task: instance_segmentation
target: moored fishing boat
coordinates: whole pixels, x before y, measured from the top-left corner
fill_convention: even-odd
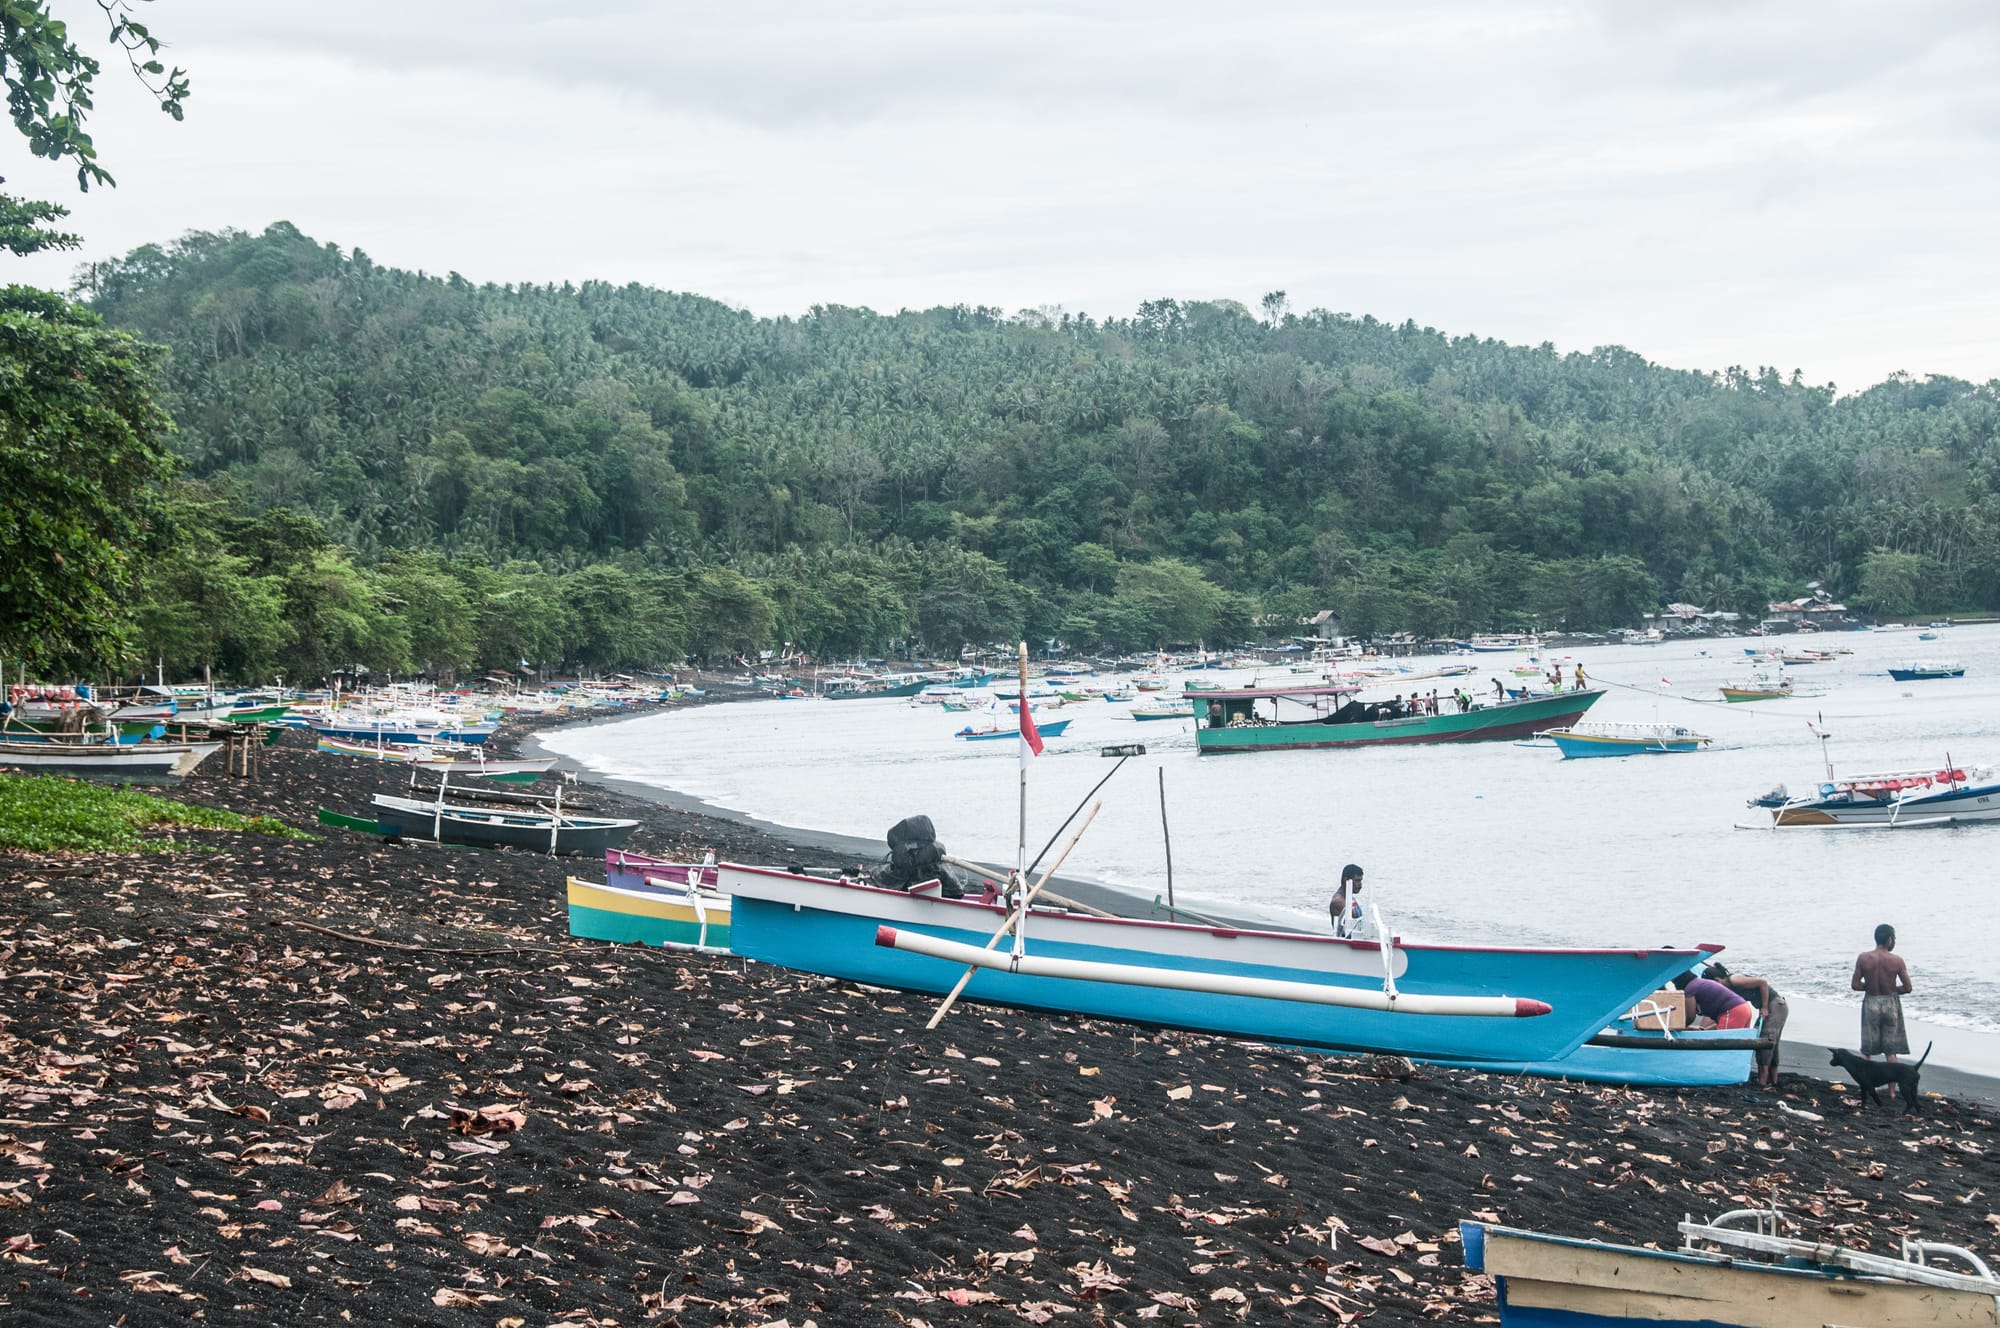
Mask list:
[[[1780,1235],[1783,1218],[1776,1210],[1738,1209],[1705,1223],[1680,1222],[1681,1248],[1670,1250],[1564,1237],[1473,1221],[1459,1224],[1466,1266],[1493,1279],[1501,1328],[1587,1328],[1643,1322],[1666,1328],[1822,1328],[1826,1325],[2000,1324],[2000,1282],[1980,1257],[1960,1246],[1903,1238],[1900,1258]]]
[[[1229,690],[1201,693],[1197,700],[1197,750],[1202,754],[1406,743],[1427,743],[1527,738],[1543,731],[1573,726],[1605,692],[1601,689],[1512,696],[1505,700],[1475,700],[1469,710],[1455,711],[1441,705],[1438,713],[1398,713],[1394,703],[1369,703],[1354,699],[1358,687],[1329,685]]]
[[[967,998],[1065,1014],[1110,1018],[1277,1043],[1461,1061],[1479,1056],[1538,1061],[1567,1054],[1669,978],[1704,958],[1708,949],[1576,949],[1386,943],[1292,932],[1128,919],[1029,909],[1021,955],[981,948],[1009,916],[1002,902],[882,888],[864,881],[806,876],[765,868],[722,864],[719,885],[732,899],[732,951],[748,958],[870,984],[935,995],[949,992],[973,964]]]
[[[1021,730],[1018,726],[975,728],[969,725],[953,733],[954,738],[970,741],[992,741],[1019,738]],[[1043,738],[1061,736],[1071,721],[1064,719],[1043,723],[1036,720],[1036,728]]]
[[[1889,677],[1897,681],[1909,681],[1943,679],[1964,677],[1965,665],[1957,661],[1917,660],[1888,668]]]
[[[668,948],[728,953],[731,914],[729,898],[707,888],[689,887],[679,890],[626,888],[613,884],[597,884],[572,876],[565,879],[569,934],[581,938],[620,943],[640,943]]]
[[[1585,721],[1562,729],[1549,730],[1537,736],[1548,738],[1566,759],[1624,756],[1639,754],[1674,754],[1700,751],[1712,745],[1712,738],[1678,725],[1667,723],[1630,723]]]
[[[1840,826],[1844,827],[1909,828],[2000,819],[2000,782],[1995,781],[1992,767],[1945,767],[1936,769],[1876,772],[1822,780],[1811,793],[1789,798],[1770,808],[1773,828]]]
[[[1790,675],[1758,675],[1744,681],[1722,684],[1719,688],[1722,697],[1726,702],[1735,703],[1785,698],[1793,695],[1793,681]]]
[[[1193,718],[1195,713],[1194,706],[1185,701],[1167,702],[1150,701],[1143,704],[1134,704],[1129,711],[1131,717],[1138,721],[1155,721]]]

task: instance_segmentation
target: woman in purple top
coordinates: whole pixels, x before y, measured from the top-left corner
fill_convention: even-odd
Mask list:
[[[1675,983],[1685,992],[1689,1025],[1695,1025],[1700,1017],[1713,1021],[1713,1026],[1722,1029],[1743,1029],[1751,1027],[1753,1020],[1753,1008],[1746,999],[1724,984],[1707,978],[1684,974]]]

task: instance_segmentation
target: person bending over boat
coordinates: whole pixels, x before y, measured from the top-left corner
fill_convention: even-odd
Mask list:
[[[1363,869],[1354,863],[1343,867],[1339,885],[1330,903],[1330,913],[1335,937],[1347,937],[1359,934],[1363,917],[1363,907],[1359,896],[1363,886]]]
[[[1753,1023],[1753,1008],[1748,1001],[1724,984],[1707,977],[1698,977],[1691,971],[1676,978],[1673,983],[1684,992],[1687,1005],[1687,1022],[1692,1027],[1712,1027],[1720,1029],[1748,1029]],[[1711,1021],[1708,1025],[1701,1025],[1702,1018]]]
[[[1788,1002],[1765,980],[1754,976],[1734,974],[1718,961],[1705,966],[1704,976],[1721,983],[1756,1005],[1759,1013],[1758,1026],[1760,1033],[1771,1044],[1755,1054],[1755,1083],[1767,1090],[1776,1090],[1781,1035],[1788,1018]]]

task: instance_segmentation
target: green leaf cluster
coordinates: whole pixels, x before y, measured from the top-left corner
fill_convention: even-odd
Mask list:
[[[249,831],[296,839],[311,838],[267,817],[252,818],[223,810],[173,801],[128,789],[42,776],[0,775],[0,849],[34,852],[170,850],[189,846],[186,840],[148,838],[143,831],[163,827]]]

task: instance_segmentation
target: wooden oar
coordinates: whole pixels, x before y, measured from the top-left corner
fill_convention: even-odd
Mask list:
[[[1094,805],[1053,863],[1030,890],[1020,900],[1001,927],[989,940],[982,949],[992,950],[1004,936],[1016,928],[1033,900],[1064,860],[1101,808],[1101,802]],[[955,1002],[975,972],[977,965],[969,965],[926,1025],[927,1030],[934,1030]]]
[[[1122,915],[1061,896],[1051,891],[1043,891],[1041,898],[1066,908],[1104,918],[1117,919]],[[982,876],[1003,876],[1007,873],[993,870],[983,865],[947,855],[942,860],[947,863],[975,872]]]

